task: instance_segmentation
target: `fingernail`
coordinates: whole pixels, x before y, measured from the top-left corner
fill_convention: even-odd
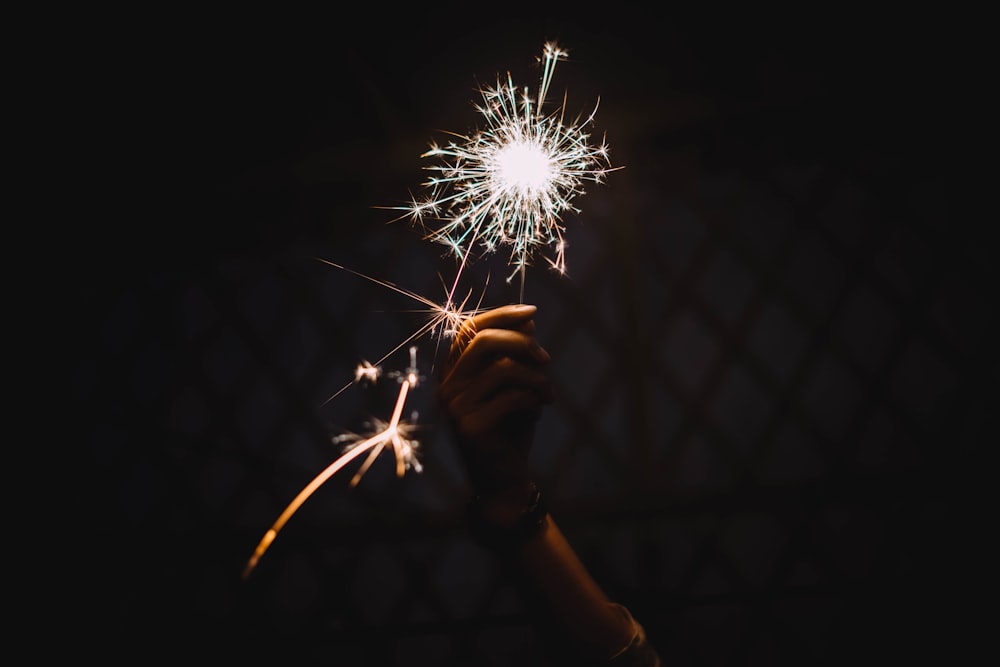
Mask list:
[[[551,358],[548,352],[539,344],[535,341],[532,346],[532,353],[539,361],[544,362],[548,362]]]
[[[522,313],[533,312],[537,310],[537,308],[535,305],[523,304],[517,304],[514,308],[515,312]]]

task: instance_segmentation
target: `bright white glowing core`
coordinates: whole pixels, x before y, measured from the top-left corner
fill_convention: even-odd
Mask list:
[[[548,189],[554,172],[551,158],[540,144],[530,141],[521,141],[505,145],[495,156],[495,173],[499,186],[503,191],[516,192],[525,197],[533,197]]]
[[[498,76],[496,86],[479,89],[483,100],[474,106],[483,116],[484,127],[466,135],[447,133],[455,138],[443,146],[433,141],[422,157],[437,157],[440,163],[425,168],[434,173],[423,185],[430,190],[421,198],[414,198],[409,206],[398,207],[425,230],[425,237],[446,245],[461,263],[457,272],[460,276],[476,245],[486,255],[506,245],[510,249],[508,281],[520,273],[523,287],[525,270],[538,248],[549,248],[548,264],[561,274],[566,272],[563,214],[580,212],[572,203],[575,197],[583,194],[583,182],[603,183],[611,168],[606,144],[590,145],[588,128],[592,125],[597,107],[588,115],[568,120],[564,105],[550,111],[543,110],[556,63],[569,55],[554,43],[546,43],[541,60],[543,71],[537,95],[532,96],[527,89],[515,86],[509,74],[505,80]],[[457,275],[452,289],[460,282]]]

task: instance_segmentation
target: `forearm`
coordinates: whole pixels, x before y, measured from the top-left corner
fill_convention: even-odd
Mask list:
[[[475,538],[519,562],[529,582],[557,616],[564,630],[576,638],[577,645],[587,657],[598,662],[618,656],[633,665],[658,665],[654,653],[649,660],[636,662],[636,647],[645,647],[643,630],[624,607],[611,602],[589,573],[546,510],[528,467],[528,453],[534,438],[534,426],[542,407],[554,398],[544,369],[550,357],[534,337],[533,306],[517,305],[478,314],[464,321],[454,340],[439,389],[439,398],[457,438],[476,495],[468,508]]]
[[[599,658],[610,658],[630,643],[636,631],[632,619],[613,603],[593,579],[552,518],[548,516],[538,534],[519,548],[516,556],[529,576],[534,580],[555,611],[588,652]]]
[[[607,659],[623,649],[636,635],[636,626],[631,616],[618,605],[613,603],[592,577],[551,516],[546,512],[540,515],[540,523],[532,519],[532,511],[525,513],[525,507],[532,507],[531,499],[538,496],[534,485],[511,489],[490,499],[480,508],[487,532],[481,536],[516,560],[533,585],[547,602],[562,624],[578,641],[582,651],[596,659]],[[528,539],[522,530],[511,531],[515,527],[523,528],[527,519]]]

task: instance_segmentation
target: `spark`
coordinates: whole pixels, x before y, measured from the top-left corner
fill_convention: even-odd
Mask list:
[[[376,382],[381,374],[381,367],[372,365],[369,361],[363,360],[357,367],[355,371],[355,382],[359,382],[364,381],[372,384]]]
[[[415,366],[416,348],[410,347],[411,365],[400,381],[400,390],[389,422],[374,419],[370,422],[375,431],[372,435],[366,436],[350,433],[333,436],[332,441],[336,444],[343,442],[349,443],[343,454],[336,459],[306,485],[286,507],[260,540],[244,569],[242,577],[246,580],[286,523],[309,497],[330,478],[350,462],[368,451],[368,456],[350,482],[351,488],[355,487],[374,461],[387,447],[391,448],[395,458],[397,476],[402,478],[407,470],[422,471],[422,467],[417,457],[419,442],[413,438],[415,427],[412,423],[400,419],[410,389],[416,386],[420,379]]]
[[[391,447],[396,463],[396,475],[401,478],[407,470],[422,472],[422,465],[417,457],[419,442],[413,438],[417,418],[415,412],[409,422],[400,419],[410,390],[418,386],[423,380],[417,366],[417,346],[411,345],[409,349],[409,366],[402,372],[392,371],[385,376],[399,379],[400,389],[392,415],[387,423],[373,417],[369,423],[375,433],[365,436],[350,432],[333,436],[333,444],[348,444],[342,454],[302,489],[262,537],[243,571],[243,580],[248,578],[285,524],[311,495],[346,465],[366,452],[369,454],[349,482],[353,489],[387,447]],[[364,359],[356,368],[353,381],[348,383],[324,402],[328,402],[357,382],[375,383],[382,375],[381,364],[406,344],[426,334],[436,334],[440,337],[450,338],[456,335],[465,319],[479,312],[479,308],[465,310],[470,295],[457,304],[452,299],[452,288],[444,305],[440,305],[427,298],[386,281],[379,280],[330,261],[317,258],[322,262],[374,282],[424,304],[430,316],[428,321],[374,364]]]
[[[481,311],[481,303],[473,308],[465,309],[471,296],[471,291],[459,302],[454,301],[454,286],[447,290],[447,296],[444,304],[439,304],[428,298],[416,293],[399,287],[388,281],[380,280],[328,260],[316,258],[320,262],[347,272],[380,285],[427,306],[426,310],[420,311],[429,315],[426,322],[397,345],[375,362],[362,361],[356,369],[354,380],[347,383],[327,398],[324,404],[331,401],[355,383],[362,381],[372,381],[378,377],[380,364],[405,346],[425,335],[437,336],[439,340],[452,338],[460,329],[465,320]]]
[[[621,168],[611,166],[606,142],[592,146],[588,130],[596,117],[597,105],[588,116],[571,121],[565,119],[566,98],[551,114],[543,111],[556,64],[569,54],[552,42],[544,44],[541,81],[535,98],[514,84],[508,72],[505,82],[481,89],[482,102],[474,106],[485,120],[485,127],[467,136],[450,132],[456,138],[443,146],[433,142],[421,157],[440,159],[440,164],[425,168],[435,174],[423,184],[430,192],[422,199],[414,199],[408,207],[395,207],[426,231],[425,238],[444,244],[460,261],[459,276],[476,245],[486,254],[510,246],[508,283],[520,272],[523,298],[524,272],[537,250],[549,249],[548,264],[562,275],[566,270],[563,214],[570,212],[579,213],[572,200],[584,193],[584,182],[603,183],[608,172]],[[431,220],[441,224],[429,230]]]

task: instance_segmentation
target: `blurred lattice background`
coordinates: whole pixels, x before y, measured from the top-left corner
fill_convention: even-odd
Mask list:
[[[957,176],[940,123],[948,100],[923,94],[933,56],[873,25],[834,34],[679,21],[668,26],[578,20],[491,23],[441,44],[426,44],[408,23],[363,46],[273,30],[189,32],[133,69],[141,93],[122,121],[138,162],[122,165],[143,188],[125,193],[131,224],[108,237],[80,232],[71,319],[88,325],[71,349],[70,400],[81,416],[75,437],[96,470],[92,593],[110,612],[100,624],[112,645],[142,662],[159,654],[189,653],[239,661],[279,657],[284,664],[385,665],[529,665],[533,616],[512,571],[466,538],[459,519],[467,485],[432,405],[434,339],[418,341],[418,359],[427,377],[415,396],[425,471],[398,480],[382,458],[353,490],[345,473],[326,483],[285,527],[248,583],[239,574],[259,538],[295,494],[339,453],[330,437],[389,414],[396,387],[342,389],[359,361],[380,359],[423,323],[412,299],[316,260],[327,259],[436,300],[451,264],[382,206],[403,202],[422,180],[420,154],[437,129],[468,129],[475,84],[509,68],[515,79],[534,87],[533,61],[544,39],[558,36],[575,57],[557,68],[554,95],[569,91],[568,108],[586,110],[601,96],[596,129],[606,133],[618,171],[578,201],[583,213],[569,218],[568,276],[530,271],[524,299],[539,306],[538,335],[552,354],[557,401],[543,419],[534,456],[539,481],[566,533],[603,586],[643,622],[668,665],[838,664],[865,646],[868,658],[957,649],[976,623],[968,608],[980,595],[983,474],[976,457],[990,419],[995,306],[992,248],[958,217],[949,187]],[[496,265],[486,305],[516,298]],[[385,370],[402,369],[410,359],[405,347],[384,360]]]

